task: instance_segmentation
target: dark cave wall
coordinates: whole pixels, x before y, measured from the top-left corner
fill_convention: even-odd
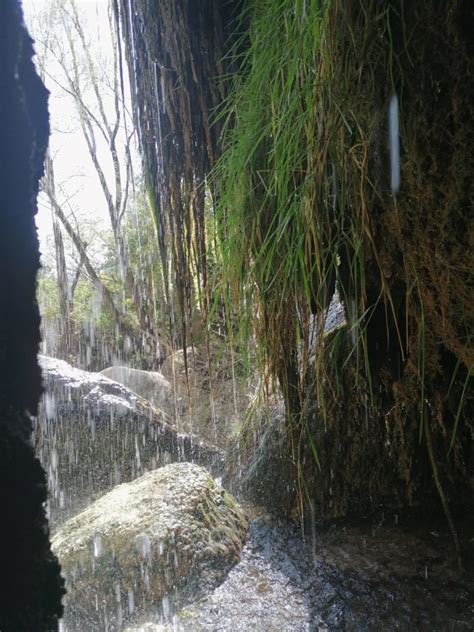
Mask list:
[[[336,518],[411,507],[441,508],[441,494],[454,513],[465,516],[472,508],[474,484],[473,440],[472,341],[474,302],[472,279],[473,200],[472,147],[474,140],[474,60],[472,42],[474,7],[463,0],[444,2],[388,0],[384,3],[354,4],[352,10],[340,15],[338,33],[347,33],[340,58],[356,60],[358,51],[365,51],[353,65],[335,67],[335,76],[350,71],[353,119],[365,130],[370,145],[368,175],[362,196],[367,207],[369,239],[364,239],[362,252],[367,313],[362,313],[366,359],[347,361],[353,345],[343,330],[327,343],[328,353],[339,354],[329,380],[336,385],[325,426],[315,410],[308,424],[318,446],[322,469],[318,472],[308,447],[303,457],[309,496],[318,518]],[[387,107],[394,91],[399,99],[401,153],[401,188],[396,196],[391,195]],[[343,294],[356,300],[358,290],[351,265],[354,252],[340,251],[339,283]],[[385,26],[374,19],[382,4],[387,9]],[[354,213],[362,199],[354,196],[349,210]],[[352,147],[365,139],[356,135]]]
[[[37,272],[39,267],[39,248],[34,219],[37,207],[38,182],[43,173],[43,161],[49,134],[47,91],[37,75],[32,61],[33,45],[22,23],[21,7],[16,0],[2,0],[0,7],[0,504],[2,511],[0,525],[0,631],[8,632],[55,630],[62,611],[61,598],[64,591],[58,562],[50,548],[48,525],[44,507],[47,495],[45,474],[30,444],[31,427],[30,414],[35,414],[41,392],[41,375],[37,360],[40,317],[35,297]]]

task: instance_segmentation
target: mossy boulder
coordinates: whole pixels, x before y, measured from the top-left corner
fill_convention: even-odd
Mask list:
[[[191,463],[175,463],[150,472],[130,483],[119,485],[65,524],[53,538],[53,547],[60,560],[68,589],[65,618],[68,631],[83,630],[118,630],[124,623],[141,621],[151,613],[169,617],[174,603],[218,584],[231,565],[238,561],[247,531],[246,517],[235,501],[212,477],[204,468]]]

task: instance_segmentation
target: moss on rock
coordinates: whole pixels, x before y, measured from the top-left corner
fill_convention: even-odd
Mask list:
[[[65,619],[68,630],[103,629],[106,621],[109,630],[119,629],[122,622],[137,620],[149,611],[161,610],[162,599],[165,616],[168,602],[181,599],[183,594],[215,585],[232,564],[238,560],[247,532],[247,520],[242,510],[204,468],[187,463],[169,465],[148,473],[132,482],[118,486],[65,524],[53,539],[53,546],[61,562],[68,589],[68,598]],[[133,609],[129,604],[128,594],[133,594]],[[96,594],[102,594],[102,603],[96,603]]]

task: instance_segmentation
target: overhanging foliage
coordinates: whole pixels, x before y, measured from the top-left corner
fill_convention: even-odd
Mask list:
[[[339,515],[372,507],[376,502],[412,503],[426,490],[425,474],[431,470],[446,507],[442,479],[449,482],[454,499],[463,496],[457,480],[469,484],[468,445],[472,439],[470,377],[474,360],[472,346],[474,300],[472,294],[472,187],[470,149],[473,145],[472,10],[465,2],[349,1],[261,0],[246,2],[242,23],[248,26],[240,43],[228,95],[215,90],[215,69],[227,50],[221,35],[228,16],[212,13],[205,2],[206,19],[189,15],[189,3],[139,3],[136,15],[127,17],[135,35],[126,35],[136,88],[147,169],[155,191],[162,238],[170,233],[177,280],[188,297],[191,275],[200,274],[200,286],[206,289],[204,191],[196,187],[214,164],[219,146],[214,135],[225,121],[222,156],[214,167],[211,187],[215,195],[221,259],[218,272],[222,301],[250,342],[256,333],[262,361],[279,379],[287,400],[289,437],[301,487],[311,503],[316,500],[322,514]],[[399,115],[401,148],[401,188],[391,190],[388,115],[390,101]],[[349,331],[323,337],[324,313],[337,284],[345,305]],[[218,126],[208,129],[209,112],[219,105]],[[332,489],[328,469],[339,471],[337,490]],[[318,334],[314,364],[310,361],[313,330]],[[182,313],[186,321],[187,307],[183,298]]]

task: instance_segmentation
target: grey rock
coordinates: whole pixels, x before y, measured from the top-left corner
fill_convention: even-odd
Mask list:
[[[344,306],[340,298],[338,290],[336,291],[331,301],[326,314],[324,324],[324,329],[325,333],[329,333],[334,329],[338,327],[342,326],[346,324],[345,312],[344,311]]]
[[[173,400],[171,384],[161,373],[136,369],[124,366],[112,366],[101,371],[101,374],[125,386],[132,391],[148,401],[152,405],[170,414],[173,404]]]
[[[54,528],[88,505],[91,501],[120,483],[133,480],[148,470],[177,461],[192,461],[204,465],[217,475],[222,471],[223,453],[201,442],[196,442],[188,435],[180,434],[169,425],[167,416],[121,384],[115,382],[100,374],[81,371],[60,360],[40,356],[45,391],[35,424],[33,437],[38,455],[47,473],[50,494],[49,507],[51,524]]]
[[[273,397],[267,408],[261,407],[253,411],[247,416],[246,425],[241,434],[231,442],[227,451],[224,478],[224,485],[238,497],[242,497],[254,504],[264,507],[274,515],[285,516],[290,513],[297,492],[296,485],[296,472],[291,452],[291,445],[285,427],[285,414],[283,402]]]

